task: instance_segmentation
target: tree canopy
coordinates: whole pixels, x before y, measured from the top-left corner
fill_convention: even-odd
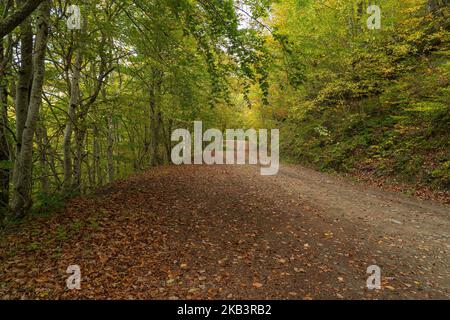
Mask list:
[[[160,0],[50,1],[0,0],[0,47],[0,177],[2,188],[0,203],[0,219],[25,216],[34,208],[51,206],[76,193],[87,193],[107,183],[152,166],[170,163],[171,133],[175,128],[191,128],[193,120],[202,120],[206,126],[222,129],[237,127],[278,128],[282,129],[282,153],[286,158],[311,163],[322,169],[345,170],[361,169],[382,174],[399,174],[444,189],[449,187],[449,121],[448,2],[435,0],[377,1],[349,0]],[[367,23],[374,14],[374,5],[381,10],[381,28],[372,28]],[[68,19],[80,18],[80,29],[68,28]],[[74,4],[80,9],[80,16],[68,9]]]

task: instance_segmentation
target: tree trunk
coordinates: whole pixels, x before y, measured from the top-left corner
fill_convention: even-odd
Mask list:
[[[46,158],[47,168],[51,170],[52,174],[55,184],[59,186],[61,185],[61,181],[58,175],[57,168],[56,170],[55,156],[55,152],[51,146],[50,143],[47,130],[42,130],[42,141],[44,146],[46,146]]]
[[[73,169],[73,176],[74,180],[73,187],[76,192],[80,192],[82,187],[82,167],[83,159],[85,154],[84,149],[85,151],[85,144],[84,146],[85,140],[86,131],[85,124],[85,118],[82,111],[78,118],[77,125],[75,128],[75,155]]]
[[[46,142],[47,130],[43,123],[39,123],[36,132],[37,139],[38,145],[39,160],[40,166],[40,192],[45,195],[49,194],[49,172],[47,152],[48,147]]]
[[[35,43],[35,50],[33,56],[33,78],[27,116],[22,135],[21,144],[21,149],[15,162],[15,172],[17,172],[17,176],[14,182],[12,209],[16,218],[20,218],[27,214],[32,204],[31,194],[32,188],[32,161],[33,143],[36,125],[42,100],[42,95],[45,72],[45,57],[47,46],[49,17],[50,15],[50,8],[49,1],[45,0],[39,7],[36,22],[37,31]]]
[[[150,99],[149,103],[150,107],[150,127],[151,137],[150,141],[151,141],[150,145],[151,149],[150,151],[151,159],[151,166],[155,166],[158,165],[158,152],[157,152],[159,136],[158,138],[157,118],[156,105],[155,99],[154,88],[153,87],[150,91]]]
[[[4,20],[0,22],[0,39],[2,38],[11,32],[32,14],[32,13],[44,0],[30,0],[26,1],[20,0],[22,1],[17,1],[18,9]]]
[[[152,109],[151,122],[151,130],[152,134],[151,143],[151,164],[152,166],[156,166],[160,164],[160,159],[158,149],[159,142],[160,138],[159,136],[160,130],[159,126],[160,122],[160,113],[155,111],[153,107]]]
[[[95,125],[93,131],[93,180],[95,185],[101,185],[103,184],[101,180],[100,161],[100,152],[99,133],[97,125]]]
[[[165,150],[166,154],[166,159],[168,164],[171,164],[171,152],[172,146],[171,135],[173,122],[172,118],[167,121],[167,129],[164,124],[164,120],[162,116],[162,114],[160,118],[161,120],[161,125]]]
[[[27,18],[20,26],[20,66],[18,72],[18,77],[16,91],[15,104],[16,126],[16,144],[15,157],[16,161],[20,157],[22,149],[22,143],[23,133],[28,114],[29,102],[29,95],[30,95],[33,67],[33,35],[31,23],[31,19]],[[20,173],[18,170],[20,166],[14,166],[13,175],[13,182],[15,185]],[[23,0],[16,0],[18,6],[22,5]]]
[[[114,149],[113,150],[114,144],[114,129],[113,118],[111,112],[108,114],[107,123],[107,162],[108,178],[110,183],[114,181],[115,177],[114,170],[114,153],[113,155]]]
[[[89,151],[84,158],[85,159],[85,163],[88,181],[88,183],[85,183],[83,187],[83,194],[87,194],[87,193],[90,189],[94,191],[95,185],[92,179],[93,178],[92,171],[93,166],[91,166],[90,158],[89,155]],[[89,131],[86,131],[85,136],[85,145],[88,149],[89,145]]]
[[[9,58],[5,58],[10,54],[4,54],[3,40],[0,38],[0,225],[1,225],[8,209],[9,199],[9,193],[10,173],[9,164],[10,158],[9,147],[7,137],[7,133],[8,119],[7,114],[8,82],[6,76],[6,69],[9,68]]]
[[[149,92],[150,119],[151,139],[151,165],[154,166],[161,164],[158,150],[160,131],[160,121],[161,114],[159,110],[159,101],[161,89],[162,80],[162,76],[159,70],[154,69],[152,73],[153,79],[153,84]]]
[[[77,47],[75,61],[72,68],[72,76],[71,81],[70,96],[68,108],[68,117],[65,129],[63,145],[64,165],[64,187],[65,191],[71,190],[73,186],[73,171],[72,150],[71,145],[72,139],[72,135],[76,113],[76,110],[79,105],[80,97],[80,89],[79,84],[81,73],[81,62],[82,64],[81,48]]]

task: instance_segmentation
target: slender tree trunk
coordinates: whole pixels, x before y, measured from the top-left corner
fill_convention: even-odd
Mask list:
[[[42,138],[43,143],[46,147],[46,154],[47,170],[50,169],[53,175],[53,178],[56,185],[61,185],[61,181],[58,175],[58,173],[56,169],[55,158],[55,153],[50,144],[50,142],[48,136],[47,130],[42,130]]]
[[[159,155],[158,148],[160,137],[160,120],[161,114],[159,110],[159,101],[161,89],[162,76],[158,70],[153,70],[152,74],[153,76],[153,84],[150,89],[149,96],[150,116],[151,142],[151,165],[156,166],[161,163]]]
[[[79,84],[81,73],[81,64],[82,62],[81,49],[79,46],[76,51],[75,61],[72,68],[72,76],[71,81],[70,96],[68,108],[68,117],[65,129],[64,136],[63,146],[64,164],[64,187],[65,191],[71,190],[73,186],[73,171],[72,150],[71,146],[72,138],[72,133],[73,131],[76,113],[76,110],[79,105],[80,97],[80,91]]]
[[[93,190],[95,187],[95,182],[93,182],[93,177],[92,172],[93,166],[91,166],[90,158],[89,155],[89,151],[88,151],[85,157],[84,156],[88,182],[89,183],[84,184],[83,189],[83,193],[85,194],[91,189]],[[84,142],[87,148],[89,148],[90,143],[89,138],[89,131],[86,131],[85,136],[85,142]]]
[[[142,155],[139,160],[139,165],[141,169],[147,166],[147,157],[149,153],[150,147],[150,143],[151,139],[150,134],[149,125],[146,120],[144,127],[144,146]]]
[[[95,185],[100,185],[100,174],[101,176],[100,169],[100,152],[99,135],[99,131],[97,125],[95,125],[93,129],[93,181]]]
[[[172,119],[169,119],[168,124],[168,126],[165,139],[166,141],[166,150],[168,162],[170,165],[172,162],[171,157],[172,145],[172,141],[171,137],[172,133],[173,121]]]
[[[164,120],[161,114],[160,118],[161,122],[160,126],[162,130],[164,146],[166,154],[166,159],[168,164],[172,163],[171,162],[171,153],[172,143],[171,139],[172,123],[172,119],[167,120],[167,129],[164,124]]]
[[[76,191],[80,192],[82,187],[82,167],[83,159],[85,154],[84,149],[85,151],[85,138],[86,134],[85,121],[85,117],[81,111],[78,117],[77,125],[75,128],[75,146],[76,144],[73,171],[74,182],[73,186]]]
[[[48,135],[46,133],[47,129],[43,123],[39,123],[36,132],[37,139],[38,145],[39,160],[40,166],[40,180],[41,186],[40,191],[44,194],[49,194],[49,172],[47,156],[47,146],[45,137]]]
[[[29,102],[29,98],[33,73],[33,35],[31,23],[31,18],[27,18],[20,26],[20,65],[18,73],[18,77],[15,102],[16,128],[16,141],[17,141],[15,153],[16,162],[20,156],[22,151],[22,143],[23,133],[28,114]],[[19,175],[19,166],[14,165],[13,174],[13,182],[15,185]],[[22,0],[16,0],[17,6],[20,6],[25,2]]]
[[[151,141],[151,164],[152,166],[156,166],[160,163],[159,158],[158,150],[159,134],[159,129],[158,127],[159,123],[158,118],[158,114],[155,109],[155,107],[153,103],[150,104],[151,112],[151,134],[152,132]]]
[[[8,102],[7,104],[8,96],[8,82],[6,76],[6,71],[9,66],[9,59],[6,58],[4,52],[3,40],[0,38],[0,226],[8,210],[9,198],[10,171],[9,166],[10,157],[9,148],[7,137],[7,133],[8,119],[7,114]]]
[[[108,178],[110,183],[114,181],[115,177],[114,166],[114,126],[113,119],[111,111],[108,115],[107,122],[107,164]]]
[[[133,133],[132,133],[124,120],[122,118],[122,122],[121,122],[124,127],[125,131],[127,132],[128,142],[129,145],[131,149],[132,157],[132,167],[134,172],[138,171],[139,166],[138,161],[139,157],[140,159],[139,149],[136,153],[136,148],[135,137]]]
[[[12,209],[16,218],[23,217],[31,207],[32,203],[31,195],[32,185],[32,161],[33,143],[37,119],[38,119],[40,106],[42,101],[42,95],[45,73],[45,57],[47,46],[49,17],[50,13],[50,8],[49,1],[47,0],[40,5],[37,13],[36,22],[37,31],[35,47],[35,51],[33,57],[33,78],[27,116],[22,136],[21,150],[16,160],[15,167],[15,171],[18,172],[13,191]]]

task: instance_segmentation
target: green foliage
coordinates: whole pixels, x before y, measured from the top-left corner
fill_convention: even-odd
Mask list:
[[[0,170],[9,170],[13,169],[13,162],[8,160],[3,160],[1,161],[0,162]]]
[[[272,82],[269,100],[273,109],[278,111],[272,115],[282,129],[282,153],[288,158],[313,164],[323,170],[367,170],[380,175],[392,175],[414,182],[420,182],[444,189],[450,188],[448,164],[450,151],[449,58],[448,8],[442,8],[433,14],[426,11],[427,7],[425,1],[384,1],[382,7],[383,18],[381,30],[369,30],[365,27],[366,15],[357,16],[358,1],[337,1],[329,0],[324,2],[302,1],[282,1],[275,7],[277,35],[284,42],[272,45],[279,59],[275,60],[277,67],[272,67],[270,78]],[[298,60],[297,64],[303,74],[300,81],[286,69],[284,55]],[[283,43],[288,43],[294,50],[285,50]]]
[[[450,72],[448,7],[429,12],[426,0],[382,1],[382,30],[368,30],[366,26],[368,1],[350,0],[240,0],[167,0],[155,1],[133,0],[78,1],[85,24],[82,30],[68,30],[66,24],[68,1],[52,2],[51,28],[46,59],[44,94],[34,142],[32,189],[36,214],[47,214],[61,208],[68,197],[95,191],[98,187],[154,165],[170,163],[170,132],[176,128],[191,128],[193,120],[202,120],[205,127],[223,129],[237,127],[282,128],[282,153],[291,159],[312,163],[324,170],[369,170],[378,174],[396,175],[448,189]],[[10,58],[2,81],[11,86],[17,81],[19,30],[6,39],[2,54]],[[8,148],[12,159],[16,146],[12,133],[17,129],[14,108],[15,99],[11,93],[5,99]],[[81,58],[78,101],[73,118],[69,116],[73,77],[77,57]],[[0,170],[13,168],[12,161],[0,161]]]
[[[224,128],[234,125],[243,126],[242,114],[248,106],[250,88],[256,87],[261,93],[261,101],[266,103],[269,92],[268,76],[271,61],[262,24],[255,21],[267,18],[272,1],[264,0],[222,1],[163,0],[159,1],[129,0],[81,1],[74,3],[65,0],[52,3],[42,100],[34,143],[31,184],[35,213],[45,215],[62,207],[65,199],[74,195],[92,192],[98,187],[151,166],[170,162],[170,133],[176,128],[191,126],[194,120],[202,120],[206,126]],[[19,27],[5,41],[0,57],[7,61],[6,76],[1,79],[7,86],[6,113],[1,115],[8,124],[7,139],[12,159],[16,149],[13,133],[17,134],[13,88],[19,76]],[[81,30],[67,29],[68,7],[73,4],[80,6],[82,22]],[[0,169],[13,169],[13,162],[1,160]],[[30,19],[34,32],[37,20],[35,12]],[[247,24],[241,23],[244,12],[251,17]],[[74,79],[75,67],[80,71],[80,79]],[[79,102],[72,90],[79,87]],[[11,195],[17,190],[11,185]]]
[[[53,214],[63,208],[67,199],[68,198],[73,196],[73,194],[68,194],[61,192],[59,193],[54,193],[50,194],[42,193],[37,193],[35,197],[36,197],[35,207],[33,211],[34,215],[45,216],[49,216]]]

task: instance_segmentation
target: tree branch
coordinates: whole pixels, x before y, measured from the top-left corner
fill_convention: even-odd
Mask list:
[[[7,35],[11,32],[19,25],[29,16],[33,13],[33,12],[44,0],[28,0],[26,3],[5,19],[0,22],[0,39]]]

